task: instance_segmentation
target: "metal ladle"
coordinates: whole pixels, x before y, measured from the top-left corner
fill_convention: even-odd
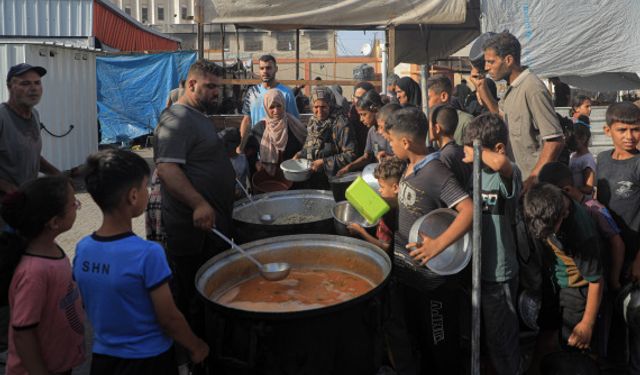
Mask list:
[[[234,248],[239,251],[257,266],[263,278],[270,281],[278,281],[286,278],[290,272],[291,268],[289,264],[284,262],[276,263],[269,263],[263,264],[258,261],[246,251],[236,244],[230,239],[216,229],[212,228],[213,233],[214,233]]]
[[[250,201],[252,206],[253,206],[257,213],[260,221],[266,224],[268,224],[272,223],[275,219],[271,214],[261,214],[260,210],[258,208],[255,204],[255,202],[252,197],[248,192],[241,182],[236,178],[236,182],[240,187],[246,196]]]

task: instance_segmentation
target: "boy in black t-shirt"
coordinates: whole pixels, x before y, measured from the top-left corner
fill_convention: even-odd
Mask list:
[[[640,152],[636,149],[640,139],[640,109],[630,102],[622,102],[613,104],[607,109],[606,118],[605,134],[611,137],[615,149],[601,152],[597,158],[598,171],[597,176],[597,199],[608,208],[622,230],[621,235],[625,245],[625,254],[621,274],[629,277],[624,282],[640,282],[640,227]],[[629,367],[630,373],[636,374],[640,373],[640,332],[629,329],[628,341],[629,345]],[[625,341],[620,339],[625,334],[620,327],[622,323],[621,318],[613,319],[610,343],[613,345]],[[609,353],[613,355],[624,352],[624,348],[610,348]],[[626,357],[613,359],[626,362]]]
[[[463,146],[457,144],[453,137],[456,131],[458,124],[458,115],[456,110],[452,107],[448,105],[441,105],[432,109],[431,120],[429,128],[429,139],[437,143],[440,153],[440,159],[445,165],[454,175],[460,184],[465,190],[469,188],[469,183],[472,171],[472,165],[462,161],[465,157]]]
[[[546,183],[539,183],[530,188],[524,198],[524,213],[529,229],[534,236],[545,242],[546,246],[552,250],[555,256],[554,273],[554,280],[560,288],[559,300],[562,316],[562,343],[564,347],[572,347],[582,350],[589,349],[592,341],[593,328],[596,323],[604,286],[600,259],[601,247],[599,234],[591,217],[584,207],[564,194],[557,186]]]
[[[457,373],[461,362],[459,357],[460,349],[458,338],[459,311],[457,303],[458,295],[457,287],[451,282],[456,276],[440,276],[424,267],[428,260],[434,257],[465,234],[471,228],[473,207],[471,199],[452,174],[438,158],[439,153],[427,154],[426,139],[428,127],[426,116],[418,108],[404,108],[393,113],[388,120],[386,126],[394,154],[399,158],[408,161],[408,166],[401,180],[398,198],[399,213],[398,230],[395,235],[394,254],[395,275],[397,291],[404,296],[404,304],[393,304],[392,313],[398,319],[404,318],[403,313],[414,314],[415,322],[405,325],[401,321],[398,327],[403,328],[411,327],[413,333],[417,335],[422,362],[436,373]],[[435,239],[420,234],[420,243],[408,243],[409,232],[414,221],[435,209],[444,207],[454,208],[459,213],[448,229]],[[397,371],[403,366],[394,352],[394,344],[391,339],[391,352],[395,355]]]

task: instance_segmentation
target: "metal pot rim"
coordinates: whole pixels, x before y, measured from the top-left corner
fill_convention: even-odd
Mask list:
[[[209,278],[201,282],[202,278],[208,273],[212,273],[211,268],[225,259],[231,258],[231,261],[242,258],[242,255],[234,251],[228,250],[216,255],[203,264],[197,272],[194,280],[197,292],[205,302],[217,310],[222,312],[250,318],[257,318],[271,320],[304,318],[342,310],[362,301],[367,300],[378,294],[388,281],[391,272],[392,262],[388,255],[381,249],[372,244],[359,239],[334,235],[320,234],[304,234],[273,237],[250,242],[243,245],[248,252],[256,252],[255,248],[273,244],[281,244],[288,241],[294,243],[298,241],[307,243],[312,242],[324,242],[328,244],[343,243],[354,245],[347,248],[352,251],[359,252],[373,258],[372,254],[377,254],[378,259],[384,264],[376,263],[380,265],[383,274],[382,280],[368,292],[344,302],[320,308],[299,311],[279,312],[263,312],[235,309],[208,299],[202,292],[204,285]]]

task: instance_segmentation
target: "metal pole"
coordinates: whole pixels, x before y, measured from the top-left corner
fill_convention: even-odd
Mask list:
[[[196,11],[197,33],[198,57],[198,59],[204,59],[204,23],[203,25],[204,19],[204,7],[201,0],[197,0]]]
[[[479,140],[474,140],[473,145],[474,152],[473,167],[473,229],[472,244],[473,248],[472,275],[472,317],[471,348],[472,352],[471,365],[471,375],[480,375],[480,339],[481,317],[481,257],[482,223],[481,171],[481,158],[482,148]]]
[[[429,75],[428,69],[428,65],[424,64],[420,66],[421,79],[420,83],[422,100],[422,108],[424,113],[428,116],[428,102],[427,85],[428,73]]]
[[[300,56],[300,30],[296,28],[296,42],[295,40],[296,48],[295,54],[296,58],[296,62],[295,67],[296,65],[296,80],[299,80],[300,78],[299,62]]]
[[[382,65],[381,67],[382,89],[383,94],[388,94],[387,89],[388,67],[388,63],[387,44],[385,39],[385,42],[381,44]]]
[[[226,36],[225,29],[225,24],[221,24],[220,26],[221,32],[221,55],[223,71],[223,78],[226,78],[226,64],[225,57],[226,59],[225,52],[225,42]]]

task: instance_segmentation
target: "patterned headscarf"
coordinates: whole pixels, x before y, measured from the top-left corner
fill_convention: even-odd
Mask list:
[[[289,128],[300,143],[304,142],[306,135],[306,128],[297,118],[286,112],[286,101],[281,91],[277,89],[269,89],[263,96],[263,104],[266,114],[265,119],[265,130],[261,139],[260,152],[260,158],[263,163],[279,163],[279,153],[285,150],[288,140],[288,130]],[[269,109],[273,103],[279,104],[283,110],[283,115],[278,117],[271,117],[269,113]]]

